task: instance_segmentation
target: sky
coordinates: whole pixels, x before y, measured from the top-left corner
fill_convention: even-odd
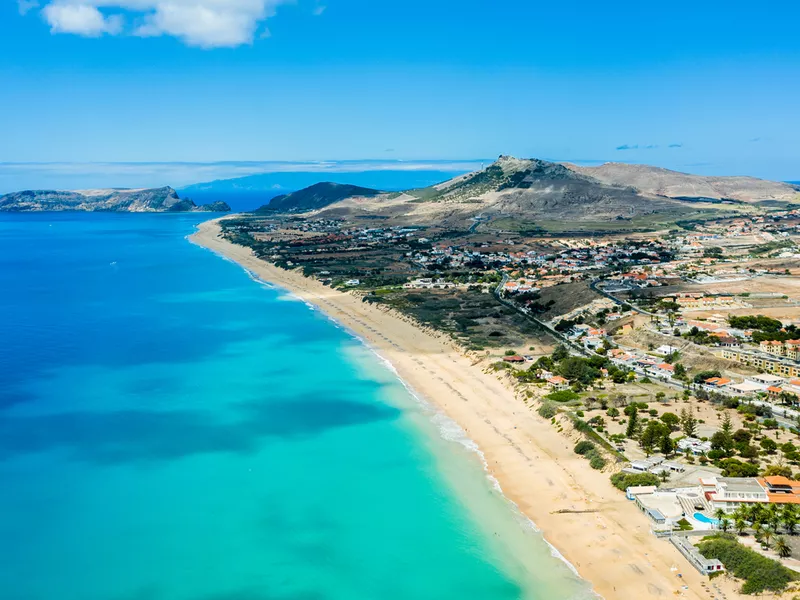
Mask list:
[[[248,165],[273,161],[477,161],[507,154],[589,164],[611,161],[646,163],[700,174],[741,174],[800,181],[800,2],[676,1],[667,3],[620,0],[612,3],[578,0],[567,4],[529,0],[405,0],[401,2],[355,0],[0,0],[0,188],[18,184],[34,187],[38,177],[52,184],[89,186],[121,170],[143,185],[234,176]]]

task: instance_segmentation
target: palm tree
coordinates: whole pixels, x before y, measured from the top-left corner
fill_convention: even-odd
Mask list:
[[[763,545],[770,547],[770,542],[773,537],[774,533],[770,528],[764,528],[761,536]]]
[[[781,513],[777,513],[770,516],[769,523],[770,526],[777,534],[783,521]]]
[[[774,548],[780,557],[785,558],[789,557],[792,551],[790,547],[782,536],[776,537]]]
[[[746,528],[747,524],[744,518],[740,515],[735,515],[734,520],[734,525],[739,535],[743,535]]]
[[[787,533],[794,535],[798,522],[798,516],[794,505],[788,504],[784,506],[782,513],[782,522]]]
[[[764,510],[763,506],[759,503],[754,503],[749,506],[748,510],[749,516],[748,520],[752,523],[763,523],[763,514]]]
[[[719,521],[719,527],[723,532],[727,532],[730,527],[731,523],[729,519],[728,518],[724,518]]]
[[[716,519],[719,521],[723,520],[726,517],[727,513],[721,508],[720,508],[716,510],[714,514]]]

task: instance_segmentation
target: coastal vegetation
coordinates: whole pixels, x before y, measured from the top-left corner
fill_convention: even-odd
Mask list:
[[[716,535],[705,537],[698,545],[698,549],[703,556],[720,560],[728,571],[743,582],[741,592],[745,594],[761,594],[766,591],[775,592],[781,592],[786,589],[789,584],[800,579],[800,574],[785,567],[777,561],[766,557],[749,548],[742,546],[732,534],[721,533]]]

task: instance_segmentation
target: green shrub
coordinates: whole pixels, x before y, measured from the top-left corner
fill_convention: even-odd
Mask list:
[[[606,465],[606,461],[601,455],[597,454],[590,459],[590,466],[594,469],[598,470],[602,470]]]
[[[645,486],[650,485],[659,486],[661,482],[656,475],[649,473],[629,473],[619,472],[611,475],[611,482],[618,490],[625,491],[628,487],[639,486]]]
[[[588,452],[596,449],[595,445],[591,442],[586,440],[581,440],[583,441],[578,442],[574,448],[574,452],[580,455],[584,455]]]
[[[739,544],[735,537],[730,535],[716,535],[705,538],[698,546],[700,553],[707,558],[718,558],[725,566],[726,570],[736,577],[745,581],[740,591],[745,594],[759,594],[767,590],[775,592],[782,592],[790,582],[800,579],[800,575],[777,562]]]
[[[552,392],[545,397],[548,399],[557,402],[563,402],[561,403],[577,400],[580,396],[576,393],[570,390],[562,390],[560,391]]]
[[[545,402],[538,408],[537,413],[542,417],[548,419],[552,419],[557,413],[557,408],[553,404],[549,402]]]

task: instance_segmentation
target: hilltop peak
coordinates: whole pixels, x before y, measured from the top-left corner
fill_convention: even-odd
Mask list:
[[[261,207],[255,212],[302,212],[320,209],[350,197],[373,197],[381,194],[381,191],[349,184],[343,184],[332,182],[320,182],[298,191],[276,197],[267,205]]]

